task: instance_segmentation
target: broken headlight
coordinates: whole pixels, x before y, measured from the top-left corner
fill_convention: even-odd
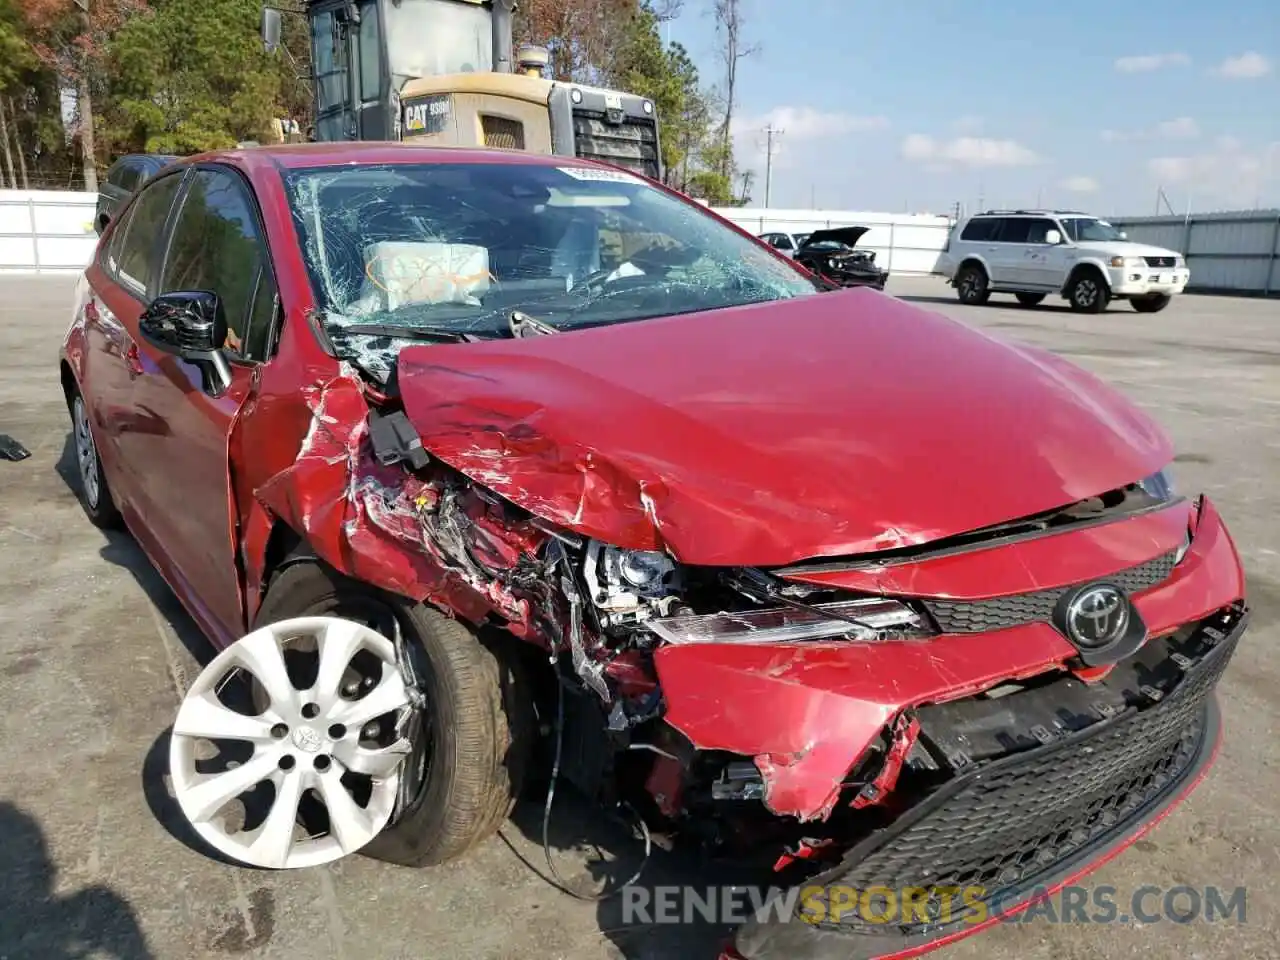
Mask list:
[[[610,622],[619,622],[626,618],[642,619],[655,613],[664,614],[675,600],[680,586],[677,565],[668,555],[657,551],[640,551],[623,549],[592,540],[584,547],[583,576],[592,601],[601,610],[613,616],[605,617]]]
[[[668,617],[649,621],[647,628],[664,641],[674,644],[709,643],[775,643],[841,639],[870,641],[924,637],[932,634],[918,613],[900,601],[884,598],[862,598],[806,606],[784,607],[738,612]]]

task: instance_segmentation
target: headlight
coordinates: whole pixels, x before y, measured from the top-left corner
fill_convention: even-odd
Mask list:
[[[673,560],[665,554],[657,551],[639,551],[622,549],[593,540],[587,544],[584,552],[583,575],[592,600],[599,609],[619,613],[637,613],[648,606],[641,601],[656,601],[674,597],[677,587],[677,569]],[[660,604],[664,612],[666,604]]]
[[[646,627],[656,635],[670,644],[713,643],[773,643],[843,639],[868,641],[930,635],[919,615],[909,607],[897,601],[883,598],[867,598],[814,605],[807,609],[786,607],[740,612],[668,617],[649,621]]]
[[[1175,258],[1175,268],[1186,268],[1186,263],[1185,258],[1180,255]]]

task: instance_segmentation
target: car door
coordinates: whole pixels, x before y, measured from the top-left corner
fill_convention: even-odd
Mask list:
[[[247,181],[231,168],[212,165],[193,169],[170,227],[158,273],[157,294],[209,290],[218,295],[229,332],[224,352],[231,375],[225,390],[209,384],[199,367],[142,343],[146,372],[134,380],[134,409],[152,428],[129,433],[121,448],[126,458],[146,469],[140,486],[146,506],[146,523],[173,583],[189,597],[188,605],[209,635],[221,643],[235,639],[243,627],[239,577],[235,560],[227,438],[256,380],[275,315],[276,289],[258,209]]]
[[[1028,221],[1029,225],[1022,260],[1017,272],[1016,282],[1021,286],[1047,288],[1061,285],[1060,281],[1055,285],[1052,278],[1058,270],[1057,261],[1058,247],[1048,242],[1049,233],[1058,229],[1056,222],[1050,218],[1035,218]]]
[[[95,426],[98,445],[118,505],[132,526],[139,517],[134,510],[139,501],[138,465],[124,457],[120,442],[129,432],[146,427],[139,421],[133,404],[134,382],[144,369],[137,324],[153,287],[160,239],[179,192],[184,173],[178,171],[152,181],[120,212],[120,218],[88,274],[91,293],[85,308],[86,368],[84,373],[86,401]]]
[[[1030,226],[1030,219],[1023,217],[1003,217],[993,241],[987,244],[989,251],[987,255],[992,284],[1000,286],[1014,286],[1019,285]]]

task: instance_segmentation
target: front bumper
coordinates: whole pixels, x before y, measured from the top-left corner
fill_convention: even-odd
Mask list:
[[[1128,297],[1158,295],[1177,295],[1183,292],[1189,280],[1189,270],[1185,268],[1157,268],[1145,266],[1133,267],[1109,269],[1109,280],[1113,295]]]
[[[1188,637],[1189,644],[1202,644],[1205,652],[1173,691],[1144,710],[1131,710],[1089,727],[1076,736],[986,764],[980,764],[850,851],[840,865],[806,883],[793,913],[784,920],[768,910],[742,927],[723,960],[880,960],[918,955],[969,935],[1022,910],[1110,860],[1171,812],[1204,777],[1216,756],[1221,726],[1214,690],[1249,620],[1243,607],[1220,631],[1215,623],[1202,626]]]

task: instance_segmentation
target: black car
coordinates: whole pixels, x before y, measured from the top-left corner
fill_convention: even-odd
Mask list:
[[[96,231],[101,233],[117,209],[137,190],[163,168],[178,158],[172,155],[152,154],[128,154],[121,157],[113,164],[100,184],[94,222]]]
[[[794,254],[794,259],[809,270],[842,287],[870,286],[883,290],[890,271],[875,265],[875,251],[855,250],[856,242],[872,228],[863,226],[819,230],[809,235]]]

